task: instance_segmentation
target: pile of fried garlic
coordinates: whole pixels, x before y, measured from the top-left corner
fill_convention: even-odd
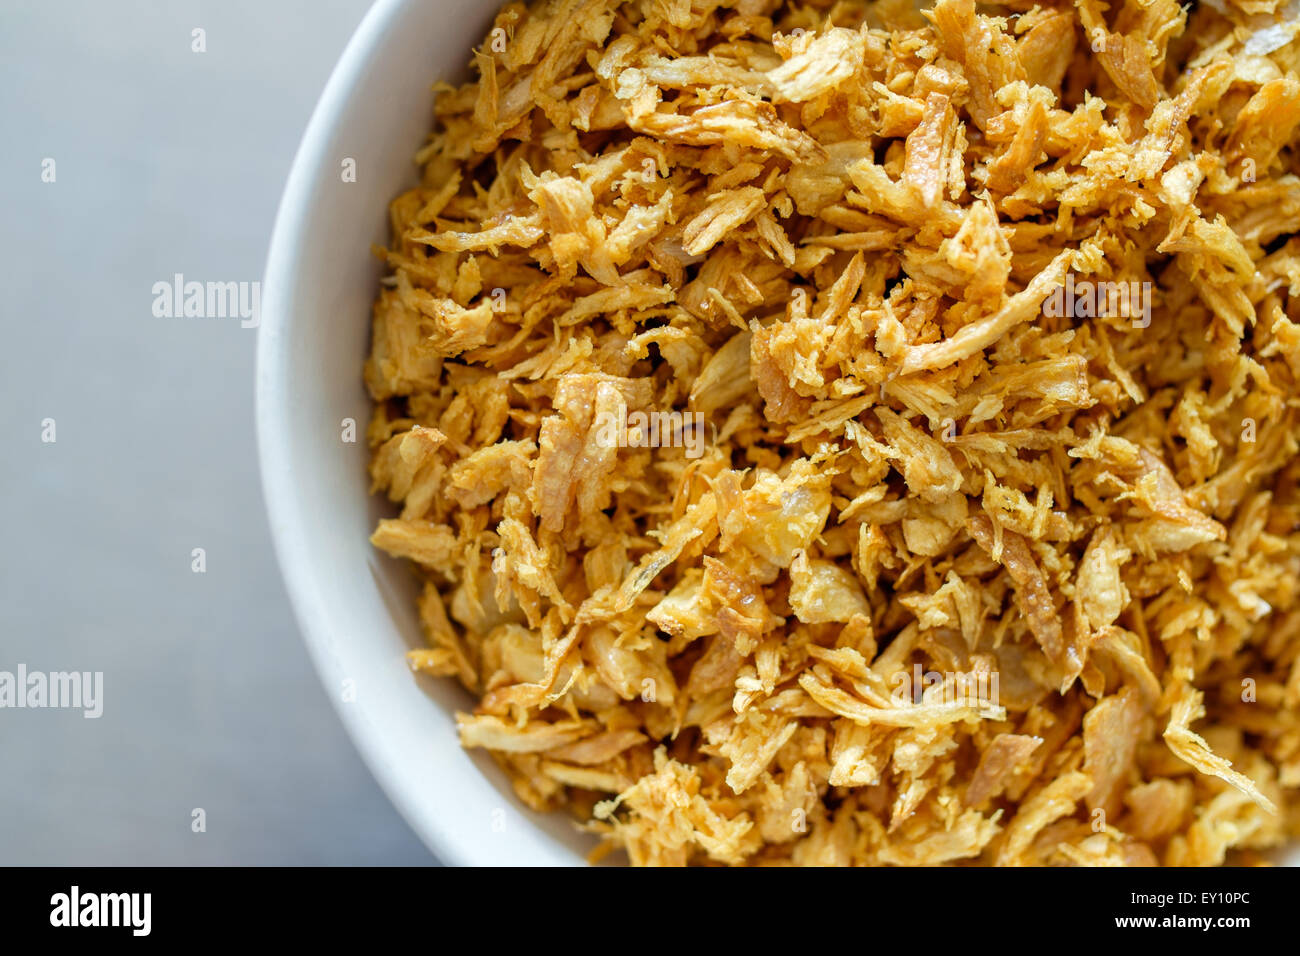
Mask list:
[[[1300,829],[1300,238],[1300,4],[1294,0],[1145,0],[986,4],[743,0],[550,0],[501,9],[473,59],[473,82],[440,90],[420,186],[396,198],[366,380],[377,406],[369,429],[374,487],[402,506],[372,537],[379,549],[417,563],[428,646],[409,655],[413,670],[458,678],[478,703],[458,719],[463,745],[489,749],[529,807],[564,810],[635,864],[972,865],[1197,865],[1264,861]],[[601,441],[596,424],[642,412],[680,412],[707,440]],[[1126,311],[1076,294],[1082,288],[1134,290]]]

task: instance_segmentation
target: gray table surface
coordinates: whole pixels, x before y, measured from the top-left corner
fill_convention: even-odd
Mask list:
[[[424,864],[433,860],[372,781],[317,682],[291,615],[266,528],[256,457],[253,409],[254,332],[233,319],[171,320],[152,315],[152,285],[179,273],[201,280],[260,281],[275,209],[298,141],[331,68],[369,3],[363,0],[4,0],[0,13],[0,245],[4,342],[0,366],[0,671],[103,671],[103,716],[87,720],[75,709],[0,709],[0,864]],[[205,549],[206,572],[192,572],[194,548]],[[193,29],[205,30],[206,53],[193,52]],[[54,419],[55,442],[41,441],[45,419]],[[194,833],[194,810],[202,808],[207,830]],[[54,182],[42,182],[45,159],[54,159]]]

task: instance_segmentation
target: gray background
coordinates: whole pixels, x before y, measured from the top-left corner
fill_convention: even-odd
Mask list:
[[[0,245],[4,338],[0,366],[0,669],[103,671],[105,713],[96,721],[70,710],[0,710],[0,864],[420,864],[433,860],[372,781],[317,682],[291,615],[266,530],[256,457],[253,406],[254,332],[233,319],[153,318],[151,285],[179,273],[199,281],[259,281],[279,195],[312,106],[369,0],[4,0],[0,7]],[[191,572],[193,548],[206,550],[207,573]],[[57,442],[41,443],[41,421],[55,419]],[[206,30],[207,53],[191,51],[193,28]],[[191,832],[193,809],[206,811],[206,833]],[[56,182],[40,181],[45,157],[56,160]]]

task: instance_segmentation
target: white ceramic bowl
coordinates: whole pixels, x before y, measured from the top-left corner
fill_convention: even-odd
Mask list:
[[[388,243],[388,201],[418,180],[413,157],[432,126],[432,82],[464,77],[472,46],[481,42],[497,4],[480,0],[377,0],[348,44],[312,116],[289,177],[272,237],[264,282],[257,357],[257,426],[264,490],[275,547],[300,628],[327,691],[363,757],[393,803],[437,857],[447,864],[580,864],[590,842],[565,819],[531,813],[517,801],[499,768],[485,755],[460,749],[452,713],[473,703],[453,680],[416,679],[405,665],[404,652],[423,643],[415,610],[416,581],[409,568],[373,550],[367,539],[379,517],[392,513],[369,495],[364,431],[371,410],[360,373],[369,342],[370,309],[382,271],[370,245]],[[344,443],[342,421],[356,421],[357,442]],[[356,160],[356,182],[343,182],[344,160]]]
[[[378,518],[392,513],[369,495],[364,430],[371,408],[361,382],[361,365],[369,347],[370,309],[383,268],[369,247],[388,242],[387,203],[418,178],[412,157],[432,127],[432,81],[464,77],[471,47],[481,42],[497,4],[492,0],[377,0],[355,33],[321,96],[292,168],[273,232],[264,283],[257,360],[257,425],[264,489],[275,547],[301,631],[327,690],[366,763],[409,824],[443,863],[466,865],[569,865],[581,863],[591,843],[562,816],[534,814],[517,801],[499,768],[483,752],[467,753],[459,746],[452,712],[473,706],[469,696],[450,680],[415,679],[404,663],[405,650],[424,645],[414,607],[417,583],[407,567],[376,552],[367,541]],[[343,419],[356,422],[357,442],[342,442]],[[356,182],[345,183],[341,174],[346,159],[356,163]],[[1282,863],[1300,864],[1300,847],[1276,855]]]

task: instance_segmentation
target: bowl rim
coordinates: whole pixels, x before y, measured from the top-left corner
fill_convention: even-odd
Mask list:
[[[280,439],[291,430],[290,405],[282,396],[288,355],[286,325],[296,299],[293,286],[303,258],[301,241],[312,205],[312,184],[319,181],[332,157],[328,151],[335,125],[366,66],[371,62],[406,0],[374,0],[348,41],[317,100],[294,157],[276,213],[263,274],[263,299],[255,352],[255,422],[262,495],[274,551],[298,629],[323,689],[327,689],[335,668],[323,635],[328,633],[325,609],[316,598],[316,584],[307,562],[296,560],[302,539],[293,509],[281,506],[296,497],[288,444]],[[473,845],[455,828],[432,826],[426,805],[401,778],[398,768],[379,756],[385,741],[379,727],[356,705],[344,705],[340,695],[325,693],[365,766],[395,809],[441,864],[460,866],[474,864]]]

